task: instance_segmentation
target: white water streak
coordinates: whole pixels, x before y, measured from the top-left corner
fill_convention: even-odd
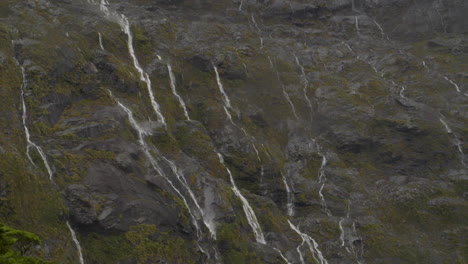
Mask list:
[[[321,200],[321,204],[323,208],[323,209],[327,215],[327,216],[331,217],[332,215],[330,211],[327,206],[326,201],[324,197],[322,192],[325,185],[325,183],[323,183],[319,191],[319,193],[318,193]]]
[[[401,91],[400,89],[399,96],[402,98],[406,98],[404,95],[405,89],[407,89],[403,86],[401,86]]]
[[[301,76],[303,84],[303,93],[305,98],[307,102],[307,104],[311,111],[313,110],[312,104],[307,94],[307,90],[309,83],[303,66],[300,62],[298,58],[295,53],[293,53],[296,63],[300,68],[301,72]]]
[[[148,146],[144,140],[144,136],[152,134],[143,129],[139,125],[134,118],[133,113],[130,109],[125,106],[118,100],[113,96],[112,92],[108,90],[109,93],[114,99],[117,102],[118,106],[126,112],[129,121],[132,126],[138,133],[138,141],[141,146],[153,169],[157,171],[159,175],[161,175],[169,184],[183,201],[191,217],[193,224],[197,231],[197,236],[200,236],[201,231],[196,218],[188,204],[187,200],[164,172],[161,167],[156,160],[151,154]]]
[[[129,53],[133,60],[135,69],[138,71],[140,78],[146,85],[152,106],[159,120],[162,124],[166,126],[165,118],[162,113],[153,93],[151,85],[151,81],[148,74],[142,69],[138,60],[135,54],[133,44],[133,38],[130,27],[130,24],[127,18],[122,14],[119,21],[121,28],[126,34],[129,40],[127,41]]]
[[[465,167],[468,168],[467,164],[465,162],[465,157],[462,146],[462,142],[461,141],[458,137],[452,130],[444,120],[445,119],[439,118],[440,121],[444,126],[448,134],[452,135],[452,137],[453,137],[459,153],[460,155],[461,164]]]
[[[355,27],[357,32],[359,32],[360,31],[359,26],[358,18],[359,17],[355,16]]]
[[[224,103],[226,107],[232,109],[231,103],[226,93],[225,92],[223,85],[221,81],[219,73],[217,68],[214,64],[213,67],[215,71],[218,87],[223,97],[222,98]]]
[[[291,264],[288,260],[282,253],[279,249],[273,247],[274,250],[278,252],[280,256],[287,264]]]
[[[221,154],[217,153],[220,162],[224,167],[228,173],[230,178],[231,183],[234,194],[241,200],[243,207],[243,209],[249,224],[253,230],[257,243],[266,244],[266,242],[260,225],[255,214],[255,213],[245,197],[243,196],[237,187],[234,181],[233,176],[231,172],[227,166],[225,165],[224,160]]]
[[[322,160],[321,165],[319,169],[319,183],[322,183],[325,179],[325,168],[327,164],[328,161],[325,155],[324,154],[320,154],[322,155]]]
[[[427,69],[428,70],[429,70],[428,66],[427,66],[425,61],[423,59],[422,63],[423,67]]]
[[[314,259],[317,263],[324,264],[328,264],[328,262],[324,257],[322,253],[319,249],[319,245],[318,244],[313,238],[306,234],[301,232],[298,227],[295,226],[288,220],[291,229],[292,229],[299,235],[300,235],[303,241],[302,246],[305,242],[308,246],[310,251],[311,252]],[[300,252],[301,262],[304,263],[304,260],[302,256],[302,252],[301,254]],[[299,246],[297,249],[299,253],[300,251]]]
[[[101,49],[101,50],[105,50],[103,45],[102,36],[100,32],[98,32],[99,44],[99,45]]]
[[[284,174],[281,172],[282,179],[287,193],[287,215],[289,216],[293,216],[294,214],[294,197],[290,187]]]
[[[344,220],[345,219],[341,219],[338,224],[339,224],[340,234],[341,247],[344,247],[345,245],[344,236],[345,238],[345,233],[343,228],[342,223]]]
[[[38,152],[48,173],[50,182],[53,182],[53,173],[51,168],[47,160],[47,158],[44,152],[41,147],[34,143],[30,138],[30,134],[29,130],[27,126],[27,110],[25,102],[25,90],[28,84],[25,70],[23,66],[19,66],[21,67],[22,77],[21,93],[22,109],[23,110],[22,117],[22,121],[25,132],[26,140],[27,141],[26,154],[30,162],[34,165],[35,165],[30,155],[29,150],[31,147],[36,149]]]
[[[164,157],[162,158],[170,165],[171,169],[176,176],[178,180],[187,191],[189,194],[193,202],[201,215],[202,218],[205,225],[210,232],[212,238],[216,240],[216,228],[214,224],[215,223],[209,223],[209,221],[205,218],[205,214],[203,210],[197,201],[197,200],[194,194],[185,178],[175,164],[175,163]]]
[[[153,92],[151,86],[151,81],[148,74],[143,70],[135,54],[133,43],[133,36],[130,27],[130,23],[128,19],[125,15],[110,11],[107,6],[110,3],[106,0],[101,0],[99,4],[101,11],[108,17],[116,20],[120,26],[122,31],[127,35],[127,42],[128,50],[134,64],[135,68],[139,74],[140,81],[143,81],[146,85],[152,106],[158,118],[158,119],[165,127],[166,125],[165,119],[156,100]],[[89,2],[94,3],[94,0]]]
[[[376,24],[380,31],[382,36],[382,40],[383,38],[384,40],[385,34],[383,29],[378,22],[374,19],[372,19],[375,24]]]
[[[73,242],[74,242],[76,247],[77,247],[78,254],[79,256],[79,260],[80,264],[84,264],[84,260],[83,258],[82,251],[80,243],[77,238],[76,235],[75,231],[73,230],[68,221],[66,221],[66,224],[71,234]]]
[[[191,120],[188,113],[186,106],[181,96],[177,93],[176,86],[176,80],[174,75],[172,69],[171,65],[167,64],[170,80],[170,84],[172,91],[174,95],[178,100],[182,108],[183,108],[184,114],[186,116],[187,120]]]
[[[238,6],[238,11],[242,11],[243,1],[244,0],[241,0],[240,3],[239,8]]]
[[[444,75],[444,79],[450,82],[456,89],[456,91],[460,93],[461,91],[458,85],[447,77],[445,76]]]

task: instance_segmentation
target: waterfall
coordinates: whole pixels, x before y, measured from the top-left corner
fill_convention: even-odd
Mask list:
[[[288,260],[282,253],[280,250],[274,247],[273,248],[274,250],[278,252],[280,256],[287,264],[291,264]]]
[[[107,16],[111,18],[116,19],[122,30],[127,36],[127,42],[128,50],[133,62],[135,68],[139,74],[140,80],[144,82],[146,86],[150,99],[152,107],[157,116],[159,123],[160,121],[165,127],[166,125],[165,119],[155,98],[152,88],[151,81],[148,74],[143,70],[135,54],[133,43],[133,36],[130,27],[130,23],[128,19],[125,15],[110,11],[107,6],[109,4],[107,0],[101,0],[99,5],[102,12]],[[94,3],[94,1],[91,2]]]
[[[240,0],[240,4],[238,8],[238,11],[242,11],[243,1],[244,0]]]
[[[220,162],[229,174],[230,180],[234,194],[241,200],[243,207],[243,209],[249,224],[253,230],[257,243],[266,244],[266,242],[260,225],[254,212],[252,208],[245,197],[243,196],[237,187],[234,181],[233,176],[231,172],[227,166],[226,166],[223,158],[221,154],[217,153]]]
[[[406,89],[404,86],[401,86],[401,91],[400,89],[399,96],[402,98],[406,98],[404,94],[404,93]]]
[[[332,216],[331,212],[330,211],[327,206],[326,201],[322,193],[323,189],[325,185],[325,183],[323,183],[319,191],[319,193],[318,193],[321,200],[321,204],[324,210],[327,215],[328,216]]]
[[[374,23],[375,24],[376,24],[380,31],[382,36],[382,40],[383,38],[384,40],[385,34],[383,29],[378,22],[374,19],[372,19]]]
[[[296,63],[300,68],[301,72],[301,76],[303,83],[303,93],[309,107],[312,115],[312,110],[313,110],[311,101],[310,100],[307,94],[307,90],[309,83],[303,66],[300,62],[298,58],[295,53],[293,53]]]
[[[359,33],[360,30],[359,27],[358,17],[356,15],[355,17],[355,27],[357,32]]]
[[[226,93],[225,93],[223,85],[221,81],[217,67],[213,64],[213,66],[215,73],[218,87],[222,95],[223,103],[224,101],[224,107],[223,105],[226,114],[228,117],[229,120],[233,125],[234,123],[232,119],[232,116],[229,111],[229,109],[232,109],[230,101]]]
[[[299,235],[300,235],[303,242],[302,243],[297,249],[299,253],[300,257],[302,263],[305,263],[301,252],[300,251],[300,246],[304,245],[305,242],[308,246],[310,251],[315,261],[321,264],[328,264],[327,260],[324,257],[322,253],[319,249],[319,245],[318,244],[313,238],[308,235],[301,232],[298,227],[295,226],[288,220],[289,225],[291,229],[297,233]]]
[[[344,237],[345,239],[345,234],[342,224],[343,220],[344,221],[343,217],[342,219],[340,219],[339,223],[338,223],[340,231],[340,235],[341,247],[344,247],[345,246],[345,242]]]
[[[49,180],[53,183],[53,173],[51,168],[47,160],[47,158],[44,152],[41,147],[36,144],[32,141],[31,142],[29,130],[27,126],[27,110],[25,102],[25,90],[27,86],[27,78],[25,70],[23,66],[20,66],[22,74],[21,96],[22,108],[23,111],[22,115],[22,119],[23,127],[25,131],[26,141],[27,141],[26,154],[30,162],[34,165],[36,165],[35,164],[32,159],[29,152],[29,149],[32,148],[36,149],[40,156],[47,171],[49,176]]]
[[[287,180],[284,174],[281,172],[283,182],[285,186],[287,193],[287,215],[289,216],[293,216],[294,214],[294,197],[290,187],[289,186],[287,182]]]
[[[458,137],[452,130],[444,120],[443,118],[439,118],[440,121],[444,126],[448,134],[453,136],[456,145],[460,156],[461,163],[463,167],[468,168],[467,164],[465,162],[465,156],[462,147],[462,143],[460,139]]]
[[[291,100],[288,93],[287,92],[285,88],[283,83],[282,83],[278,72],[276,69],[276,72],[277,78],[281,85],[283,94],[287,102],[290,104],[293,114],[297,120],[299,119],[297,114],[296,111],[294,104]]]
[[[216,240],[216,228],[214,224],[213,223],[209,223],[209,221],[205,220],[205,214],[203,210],[197,201],[195,196],[188,183],[185,178],[180,171],[173,162],[164,157],[163,158],[169,165],[171,169],[176,176],[180,183],[182,184],[189,194],[192,200],[199,212],[200,213],[205,225],[210,232],[212,238]]]
[[[427,69],[428,70],[429,70],[428,66],[427,66],[425,61],[423,59],[422,63],[423,67]]]
[[[190,118],[184,102],[180,95],[177,93],[176,88],[176,80],[173,73],[172,68],[169,64],[167,64],[170,80],[170,84],[172,91],[174,95],[178,100],[182,108],[187,119],[187,120],[191,120]]]
[[[324,155],[322,155],[322,160],[321,165],[319,169],[319,182],[322,183],[320,182],[324,181],[325,177],[325,170],[324,172],[325,166],[326,166],[328,161],[327,160],[326,156]]]
[[[251,14],[252,23],[253,23],[255,27],[258,31],[260,34],[262,31],[259,27],[255,19],[253,14]]]
[[[156,160],[151,154],[148,146],[144,140],[144,136],[152,134],[140,127],[134,118],[133,113],[130,109],[125,106],[117,99],[113,96],[112,92],[108,90],[111,97],[116,101],[118,105],[127,115],[129,121],[131,125],[138,133],[138,141],[143,150],[144,154],[148,159],[153,169],[157,171],[169,184],[183,201],[191,217],[193,224],[197,231],[197,236],[200,236],[201,231],[196,218],[189,205],[185,197],[164,172],[161,167]]]
[[[98,32],[99,44],[99,45],[101,49],[101,50],[105,50],[103,45],[102,36],[100,32]]]
[[[77,247],[78,254],[79,256],[79,260],[80,264],[84,264],[84,258],[83,260],[82,250],[79,242],[76,236],[75,232],[70,225],[68,221],[66,221],[66,224],[71,234],[73,242],[74,242],[76,247]]]
[[[153,109],[157,115],[158,119],[162,124],[166,126],[165,119],[160,109],[159,105],[156,101],[151,87],[151,81],[148,74],[142,69],[136,56],[134,51],[133,44],[133,38],[130,27],[130,24],[127,18],[122,14],[119,20],[119,23],[122,29],[126,34],[128,38],[128,49],[131,56],[133,60],[135,69],[138,71],[140,78],[146,85]]]
[[[458,85],[447,77],[445,76],[443,76],[445,80],[446,80],[452,84],[456,89],[456,90],[459,94],[461,91]]]

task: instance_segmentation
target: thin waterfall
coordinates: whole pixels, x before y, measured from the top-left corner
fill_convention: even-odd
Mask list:
[[[291,264],[288,259],[284,256],[280,250],[274,247],[273,248],[274,250],[278,252],[280,256],[287,264]]]
[[[372,19],[374,23],[379,29],[381,33],[382,39],[384,39],[385,35],[384,31],[380,24],[374,19]]]
[[[245,197],[243,196],[237,187],[234,181],[233,176],[231,172],[227,166],[226,166],[223,158],[221,154],[217,153],[220,162],[229,174],[230,180],[234,194],[241,200],[243,207],[243,209],[249,224],[253,230],[257,243],[266,244],[266,240],[265,239],[260,225],[255,214],[255,213]]]
[[[288,94],[283,84],[279,75],[279,72],[275,69],[275,65],[269,55],[268,58],[272,70],[275,71],[277,78],[277,79],[280,84],[281,85],[283,94],[288,103],[290,104],[293,114],[297,120],[299,119],[296,112],[295,107]]]
[[[217,67],[213,64],[214,72],[215,70],[216,79],[219,90],[222,95],[222,99],[224,103],[224,109],[229,121],[237,128],[240,129],[249,140],[253,149],[255,152],[259,161],[261,161],[260,155],[258,150],[254,142],[255,140],[253,136],[249,135],[245,129],[236,125],[232,119],[232,115],[230,114],[229,109],[233,110],[230,99],[229,98],[224,89]]]
[[[401,90],[399,92],[399,96],[402,98],[406,98],[404,94],[404,93],[406,89],[404,86],[401,86]]]
[[[79,260],[80,264],[84,264],[85,263],[84,260],[80,243],[76,236],[76,234],[75,232],[70,225],[68,221],[66,221],[66,224],[71,234],[72,238],[73,241],[77,249],[79,257]]]
[[[140,78],[146,85],[153,109],[157,115],[158,119],[162,124],[166,126],[165,119],[160,109],[159,105],[155,99],[152,89],[151,81],[148,74],[142,69],[136,56],[134,51],[133,44],[133,38],[130,27],[130,24],[127,18],[123,15],[121,15],[121,20],[120,18],[119,23],[123,31],[127,34],[128,40],[128,49],[131,56],[133,60],[135,69],[138,71]]]
[[[191,120],[188,113],[186,106],[183,100],[179,94],[177,93],[176,86],[176,80],[172,70],[172,68],[170,64],[167,64],[170,80],[170,84],[172,91],[174,95],[178,100],[184,112],[185,117],[186,115],[187,120]]]
[[[359,33],[360,30],[359,25],[358,18],[359,17],[355,16],[355,27],[357,32]]]
[[[193,223],[197,231],[197,236],[200,236],[201,231],[196,218],[188,204],[187,200],[164,172],[161,167],[156,160],[151,154],[148,146],[144,140],[144,136],[152,134],[140,127],[134,118],[133,113],[130,109],[125,106],[117,99],[113,95],[110,90],[108,91],[112,98],[116,101],[118,105],[127,115],[129,121],[132,126],[138,133],[138,141],[143,150],[145,155],[148,159],[153,169],[157,171],[169,184],[183,201],[191,217]]]
[[[105,50],[103,45],[102,36],[100,32],[98,32],[98,35],[99,45],[101,49],[101,50]]]
[[[22,119],[23,127],[25,131],[26,141],[27,141],[26,154],[30,162],[34,165],[35,165],[30,155],[29,150],[31,147],[37,150],[49,175],[49,179],[53,184],[53,173],[51,168],[47,160],[47,158],[44,152],[41,147],[36,144],[32,141],[31,142],[29,130],[27,126],[27,110],[25,102],[25,90],[27,86],[27,78],[25,70],[23,66],[20,66],[22,74],[21,97],[23,114],[22,112]]]
[[[325,179],[325,166],[326,166],[328,161],[327,160],[326,156],[322,154],[321,153],[322,157],[322,160],[321,165],[319,169],[319,183],[323,182]]]
[[[427,69],[428,71],[429,69],[425,61],[423,59],[422,63],[423,67]]]
[[[197,201],[195,196],[188,183],[185,178],[180,171],[176,166],[175,163],[164,157],[162,157],[169,165],[179,181],[185,188],[189,194],[192,200],[200,213],[205,225],[210,232],[212,238],[216,240],[216,228],[214,224],[215,223],[209,223],[209,221],[205,220],[205,214],[203,210]]]
[[[239,3],[238,11],[242,11],[243,4],[243,0],[240,0],[240,5]]]
[[[229,111],[229,109],[232,109],[230,101],[225,92],[224,89],[223,85],[221,81],[217,67],[213,64],[213,66],[215,73],[218,87],[222,95],[223,103],[224,101],[224,107],[223,105],[226,114],[228,117],[229,120],[233,125],[234,123],[232,119],[232,116]]]
[[[322,192],[325,185],[325,183],[323,183],[318,193],[321,200],[321,204],[323,209],[327,215],[328,216],[332,216],[331,212],[330,211],[327,206],[326,201],[324,197]]]
[[[161,122],[165,126],[167,125],[165,119],[155,98],[152,88],[151,81],[148,74],[143,70],[135,54],[135,51],[133,45],[133,36],[130,27],[130,23],[128,19],[125,15],[114,12],[109,10],[107,6],[109,4],[107,0],[101,0],[99,5],[102,12],[107,16],[112,19],[116,19],[122,30],[127,36],[127,42],[128,50],[133,62],[135,68],[139,74],[140,80],[144,82],[146,86],[150,99],[152,107],[154,111],[157,116],[159,122]]]
[[[312,115],[312,110],[313,110],[311,101],[308,96],[307,94],[307,90],[309,83],[303,66],[300,62],[298,58],[295,53],[293,53],[296,63],[300,68],[301,72],[301,76],[303,84],[303,93],[309,107]]]
[[[446,80],[452,84],[456,89],[456,90],[459,94],[461,91],[458,85],[450,79],[448,77],[444,76],[443,76],[445,80]]]
[[[306,234],[301,232],[298,227],[295,226],[288,220],[291,229],[301,236],[301,238],[303,241],[301,245],[297,248],[298,252],[300,252],[300,248],[299,247],[305,243],[308,245],[310,252],[311,252],[314,259],[317,263],[324,264],[328,264],[327,260],[324,257],[322,253],[319,249],[319,245],[318,244],[313,238]],[[305,263],[303,258],[302,253],[300,253],[301,263]]]
[[[283,83],[282,83],[278,72],[276,69],[276,72],[277,78],[281,85],[283,94],[287,102],[290,104],[293,114],[297,120],[299,119],[297,114],[296,111],[294,104],[291,100],[288,93],[287,92],[285,88]]]
[[[286,189],[287,195],[287,215],[289,216],[293,216],[294,214],[294,197],[290,187],[289,186],[286,178],[284,174],[281,172],[282,179]]]
[[[344,247],[345,246],[345,242],[344,237],[345,239],[345,231],[344,231],[342,223],[344,220],[345,219],[341,218],[338,224],[339,226],[340,231],[340,235],[341,247]]]
[[[448,125],[443,118],[439,118],[440,121],[444,126],[448,134],[453,136],[451,137],[453,137],[459,153],[460,155],[460,160],[463,167],[468,168],[467,164],[465,162],[465,157],[462,146],[462,142],[461,141],[458,137],[452,130]]]

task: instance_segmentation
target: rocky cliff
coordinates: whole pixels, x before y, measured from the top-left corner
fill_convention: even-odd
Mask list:
[[[321,263],[464,263],[468,257],[466,239],[468,160],[468,56],[468,6],[463,0],[215,0],[2,0],[0,8],[0,222],[38,234],[44,243],[29,253],[55,263]]]

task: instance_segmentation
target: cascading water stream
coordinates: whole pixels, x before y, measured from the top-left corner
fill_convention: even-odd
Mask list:
[[[457,92],[460,93],[461,93],[461,91],[458,85],[447,77],[445,76],[443,76],[445,80],[446,80],[452,84],[456,89]]]
[[[165,126],[167,125],[165,119],[155,98],[152,88],[151,81],[148,74],[143,70],[135,54],[135,51],[133,45],[133,36],[130,27],[130,23],[128,19],[125,15],[114,12],[109,10],[107,6],[109,4],[107,0],[101,0],[99,5],[101,10],[106,16],[110,18],[115,19],[120,26],[122,31],[127,35],[127,42],[128,50],[133,62],[134,67],[137,71],[139,75],[140,80],[144,82],[146,86],[150,99],[152,107],[154,111],[157,116],[159,122],[160,122]],[[95,2],[90,0],[89,2],[95,4]]]
[[[84,264],[85,263],[84,260],[80,243],[76,236],[76,234],[75,232],[70,225],[68,221],[66,221],[66,224],[69,230],[72,237],[72,239],[77,249],[79,257],[79,260],[80,264]]]
[[[339,223],[338,223],[340,231],[340,235],[341,247],[344,247],[345,245],[345,239],[344,241],[345,236],[345,232],[343,228],[342,222],[344,221],[343,217],[342,219],[340,219]]]
[[[161,167],[156,160],[151,154],[148,146],[144,140],[144,136],[152,134],[143,129],[139,125],[134,118],[133,113],[130,109],[125,106],[118,100],[114,97],[111,91],[108,91],[111,97],[116,101],[118,105],[127,115],[129,121],[131,125],[138,133],[138,141],[143,150],[145,155],[148,159],[153,169],[157,171],[159,175],[161,175],[169,184],[183,201],[191,217],[193,223],[197,231],[197,236],[200,237],[201,231],[200,226],[199,228],[198,222],[187,201],[185,197],[164,172]]]
[[[169,165],[179,181],[185,188],[189,194],[192,200],[199,212],[200,213],[205,225],[209,231],[213,239],[216,239],[216,229],[215,224],[205,219],[205,214],[203,210],[197,201],[195,196],[188,183],[185,178],[175,164],[175,163],[164,157],[162,157]]]
[[[318,244],[313,238],[306,234],[301,232],[298,227],[297,227],[288,220],[289,225],[291,229],[297,233],[301,238],[303,242],[300,246],[298,246],[297,250],[300,256],[301,262],[305,264],[303,256],[300,250],[300,247],[306,243],[308,245],[310,252],[311,252],[314,259],[317,263],[324,264],[328,264],[328,262],[324,257],[322,253],[319,249],[319,245]]]
[[[171,89],[174,95],[178,100],[184,112],[184,114],[187,119],[187,120],[191,120],[188,113],[186,106],[182,98],[178,93],[176,89],[176,80],[172,70],[172,68],[170,64],[167,64],[168,72],[169,72],[170,82]]]
[[[289,216],[293,216],[294,214],[294,196],[289,185],[287,181],[287,179],[283,173],[281,172],[282,179],[287,193],[287,215]]]
[[[312,115],[312,110],[313,110],[311,101],[308,96],[307,94],[307,90],[309,83],[303,66],[300,62],[298,58],[295,53],[293,53],[296,63],[300,68],[301,72],[301,76],[303,84],[303,93],[305,98],[308,106],[310,109]]]
[[[455,133],[451,129],[443,118],[439,118],[440,121],[444,126],[448,134],[453,136],[455,143],[457,147],[458,151],[460,155],[460,160],[463,167],[468,168],[467,164],[465,162],[465,156],[462,147],[462,143],[461,141]]]
[[[235,125],[232,119],[232,115],[230,114],[229,109],[232,109],[230,101],[226,93],[225,93],[223,85],[221,81],[219,73],[217,68],[213,63],[213,67],[215,72],[217,84],[220,91],[222,95],[222,99],[224,103],[224,107],[223,105],[226,114],[230,122],[234,125]]]
[[[36,144],[32,141],[31,142],[29,130],[27,126],[27,110],[25,102],[25,90],[27,86],[27,78],[25,70],[23,66],[20,66],[22,74],[21,96],[22,108],[23,112],[22,115],[22,119],[23,127],[25,131],[26,141],[27,141],[26,154],[28,158],[33,165],[35,165],[30,155],[29,150],[31,147],[36,149],[40,156],[47,171],[49,176],[49,180],[53,183],[53,173],[51,168],[47,160],[47,158],[44,152],[41,147]],[[20,64],[17,61],[18,65]]]
[[[127,18],[123,15],[121,15],[121,20],[120,18],[119,23],[123,31],[127,34],[128,40],[128,49],[131,56],[133,60],[135,69],[137,70],[140,76],[140,80],[144,82],[146,85],[151,102],[152,107],[161,123],[166,126],[165,119],[160,109],[159,105],[155,99],[152,89],[151,81],[148,74],[142,69],[136,56],[134,51],[133,44],[133,38],[130,27],[130,24]]]
[[[282,82],[279,75],[279,73],[276,69],[276,72],[277,78],[281,85],[283,94],[286,100],[290,105],[294,116],[297,119],[295,120],[299,120],[299,118],[296,111],[295,106],[291,99],[290,99],[289,95],[286,90],[283,83]]]
[[[284,256],[280,250],[276,248],[272,248],[276,251],[277,251],[280,256],[287,264],[291,264],[288,259]]]
[[[98,35],[99,45],[101,49],[101,50],[105,50],[103,44],[102,36],[100,32],[98,32]]]
[[[359,25],[358,18],[359,17],[355,16],[355,27],[357,32],[359,33],[360,31]]]
[[[266,240],[265,239],[260,225],[255,214],[255,213],[245,197],[242,194],[237,187],[234,181],[233,176],[231,172],[227,166],[226,166],[223,158],[221,154],[217,153],[220,162],[229,174],[230,180],[234,194],[241,200],[243,207],[244,212],[248,221],[248,222],[252,229],[257,242],[262,244],[266,244]]]

